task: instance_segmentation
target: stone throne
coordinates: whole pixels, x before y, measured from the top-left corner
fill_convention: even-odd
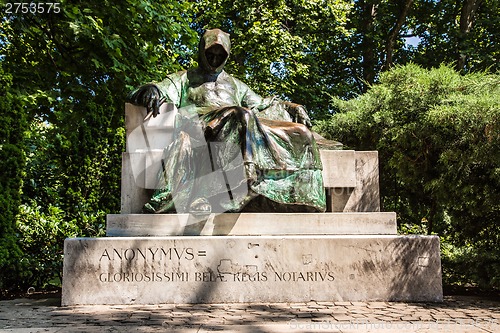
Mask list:
[[[62,305],[92,304],[216,303],[239,302],[373,301],[442,301],[441,267],[438,236],[397,236],[396,212],[380,212],[378,173],[378,155],[376,151],[361,152],[341,149],[336,146],[321,150],[324,184],[327,195],[327,213],[228,213],[197,216],[186,214],[140,214],[142,206],[149,198],[161,165],[162,151],[172,136],[176,110],[165,104],[159,112],[165,116],[144,120],[146,109],[127,103],[125,109],[127,146],[122,158],[121,213],[107,215],[106,237],[66,239],[65,246]]]

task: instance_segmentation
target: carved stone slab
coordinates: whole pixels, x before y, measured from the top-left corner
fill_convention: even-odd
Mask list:
[[[283,302],[326,301],[442,301],[441,269],[439,251],[439,237],[431,236],[267,236],[254,237],[232,236],[185,236],[178,237],[120,238],[78,238],[65,240],[64,271],[62,305],[93,304],[217,303],[238,302]]]
[[[188,214],[161,214],[157,215],[145,214],[107,214],[106,236],[126,236],[130,237],[151,236],[200,235],[315,235],[359,235],[380,234],[397,235],[396,212],[374,212],[372,213],[236,213],[212,214],[208,216],[196,218]]]

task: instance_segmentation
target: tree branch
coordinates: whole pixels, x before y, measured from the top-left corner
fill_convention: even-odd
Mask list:
[[[405,21],[409,11],[413,3],[413,0],[404,0],[403,7],[400,12],[397,20],[395,24],[389,33],[388,40],[387,38],[385,50],[386,52],[386,57],[384,66],[382,70],[388,70],[392,66],[393,58],[394,46],[399,35],[399,32]]]

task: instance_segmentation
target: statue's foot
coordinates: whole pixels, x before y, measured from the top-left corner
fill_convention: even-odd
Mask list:
[[[244,197],[242,197],[231,199],[227,199],[223,201],[220,202],[221,206],[224,210],[225,212],[230,213],[237,213],[241,211],[250,202],[255,198],[259,196],[260,195],[256,193],[250,189],[249,189],[247,193]]]
[[[146,203],[143,207],[142,212],[148,214],[152,214],[156,212],[155,210],[150,203]]]
[[[197,215],[211,214],[211,206],[207,199],[202,197],[195,200],[191,203],[190,208],[189,210],[190,214]]]

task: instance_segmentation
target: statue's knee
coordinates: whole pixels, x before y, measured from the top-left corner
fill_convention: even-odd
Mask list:
[[[233,112],[238,118],[242,119],[246,119],[250,116],[252,115],[252,111],[248,109],[243,107],[236,106],[234,107],[233,108]]]
[[[296,123],[298,124],[295,124],[294,132],[298,135],[311,141],[313,140],[313,135],[311,131],[310,131],[308,127],[302,124]]]

